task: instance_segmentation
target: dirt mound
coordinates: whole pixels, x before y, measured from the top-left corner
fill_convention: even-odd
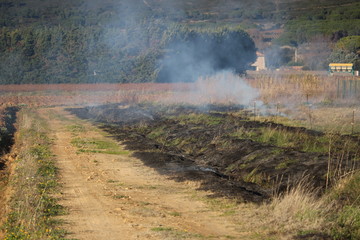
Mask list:
[[[215,195],[231,197],[241,200],[258,202],[266,199],[274,192],[283,190],[301,181],[306,177],[312,186],[321,189],[329,182],[329,174],[333,176],[349,170],[356,165],[354,158],[358,153],[356,149],[343,150],[344,142],[350,140],[345,137],[337,136],[336,140],[332,141],[330,158],[326,149],[328,141],[324,133],[298,127],[291,127],[271,122],[265,122],[251,121],[248,117],[248,112],[244,111],[240,114],[243,106],[216,106],[212,105],[199,108],[192,106],[176,106],[170,107],[146,105],[129,106],[121,105],[109,105],[68,110],[82,118],[92,119],[102,123],[102,128],[110,133],[119,141],[123,141],[129,150],[135,151],[134,155],[161,173],[169,175],[181,182],[190,179],[199,179],[202,183],[200,188],[213,191]],[[297,138],[297,142],[283,146],[274,140],[274,136],[280,139],[281,135],[289,136],[290,142]],[[329,165],[333,171],[329,173]]]

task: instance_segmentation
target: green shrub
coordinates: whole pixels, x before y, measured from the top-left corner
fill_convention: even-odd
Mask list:
[[[347,179],[343,180],[343,182],[339,183],[339,187],[335,190],[332,196],[333,198],[339,202],[342,206],[347,206],[345,205],[360,207],[360,172],[358,172],[354,174],[354,175]]]
[[[346,206],[339,212],[335,218],[335,223],[332,229],[331,233],[334,239],[341,240],[351,240],[360,239],[360,208],[357,206]]]

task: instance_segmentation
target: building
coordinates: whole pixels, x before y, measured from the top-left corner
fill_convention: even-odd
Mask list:
[[[355,75],[354,69],[354,65],[351,63],[330,63],[329,66],[329,74],[332,75],[335,73],[349,73],[353,75]]]
[[[257,58],[256,62],[253,64],[252,65],[253,69],[257,71],[266,70],[265,59],[265,55],[263,53],[257,52],[256,51]]]

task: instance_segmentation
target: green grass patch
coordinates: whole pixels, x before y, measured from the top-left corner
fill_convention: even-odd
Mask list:
[[[360,172],[358,171],[350,177],[346,179],[342,180],[343,181],[339,183],[339,187],[332,191],[331,196],[331,198],[340,201],[341,204],[345,206],[345,205],[349,205],[356,206],[360,207]]]
[[[120,181],[116,180],[114,180],[110,179],[106,181],[109,183],[118,183]]]
[[[229,135],[229,136],[234,137],[240,139],[253,139],[257,137],[258,135],[258,133],[253,129],[249,129],[242,127],[240,127],[234,132],[230,134]]]
[[[213,238],[211,237],[206,237],[200,234],[196,234],[188,232],[187,230],[183,230],[175,229],[171,227],[159,226],[161,227],[157,227],[151,228],[151,231],[156,232],[157,232],[165,237],[169,237],[172,239],[194,239],[192,238],[206,239]]]
[[[83,125],[73,124],[75,125],[71,125],[67,126],[67,130],[73,133],[81,133],[86,131],[86,129]]]
[[[241,127],[234,132],[228,135],[240,139],[250,139],[254,141],[273,145],[282,148],[288,148],[306,152],[328,153],[330,147],[333,151],[337,149],[345,150],[347,152],[353,151],[357,151],[357,143],[348,139],[348,141],[340,135],[332,134],[330,133],[322,135],[312,135],[305,132],[285,129],[273,127],[263,127],[247,129],[248,128]],[[285,150],[281,149],[275,149],[273,153],[275,154],[279,154]]]
[[[267,127],[269,128],[260,128],[259,136],[257,138],[259,142],[268,143],[275,145],[279,147],[291,148],[295,148],[307,152],[327,152],[329,145],[329,140],[327,136],[312,136],[308,134],[302,132],[290,131],[282,129],[273,128]]]
[[[129,154],[129,151],[122,150],[118,149],[120,148],[118,144],[114,142],[93,138],[81,138],[80,137],[72,139],[71,144],[76,147],[78,148],[78,152],[85,153],[101,153],[106,154],[121,155],[125,155]]]
[[[328,218],[330,229],[330,234],[332,237],[332,239],[347,239],[351,240],[360,239],[360,173],[359,171],[346,178],[341,180],[335,188],[328,194],[329,197],[329,201],[333,201],[337,204],[337,208],[334,208],[334,211],[331,212]]]
[[[360,239],[360,207],[358,206],[345,206],[343,209],[336,214],[333,220],[334,224],[331,230],[331,234],[334,240],[335,239],[340,239],[355,240]]]
[[[163,126],[156,128],[152,129],[150,133],[149,132],[147,136],[151,139],[158,139],[158,138],[166,135],[165,126]]]
[[[223,211],[225,212],[219,216],[232,216],[236,214],[236,211],[232,209],[230,210]]]
[[[116,199],[128,199],[131,197],[124,195],[114,195],[113,198]]]
[[[214,116],[206,114],[198,114],[193,113],[186,115],[182,115],[174,117],[170,117],[170,119],[173,119],[179,122],[179,124],[183,125],[194,124],[203,124],[209,126],[219,125],[220,124],[224,122],[224,120],[222,117]]]
[[[151,230],[157,232],[169,231],[173,231],[174,229],[170,227],[154,227],[156,228],[152,228]]]
[[[296,163],[296,160],[291,159],[287,159],[289,160],[286,160],[278,164],[275,168],[276,169],[284,169],[290,166],[291,164]]]
[[[180,217],[181,215],[181,213],[179,212],[173,211],[175,212],[169,212],[168,215],[176,217]]]

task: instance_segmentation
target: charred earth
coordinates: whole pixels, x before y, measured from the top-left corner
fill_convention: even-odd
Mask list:
[[[112,104],[100,106],[67,109],[81,118],[92,120],[117,140],[123,142],[129,150],[133,151],[133,155],[142,160],[145,164],[178,181],[197,180],[201,182],[200,189],[209,190],[216,196],[223,196],[247,202],[261,202],[268,199],[274,194],[279,193],[297,184],[306,182],[308,186],[319,190],[319,195],[338,177],[356,168],[358,151],[356,146],[360,140],[344,136],[315,131],[300,127],[291,127],[267,121],[254,121],[247,109],[240,105],[225,106],[219,105],[193,106],[175,105],[177,106]]]

